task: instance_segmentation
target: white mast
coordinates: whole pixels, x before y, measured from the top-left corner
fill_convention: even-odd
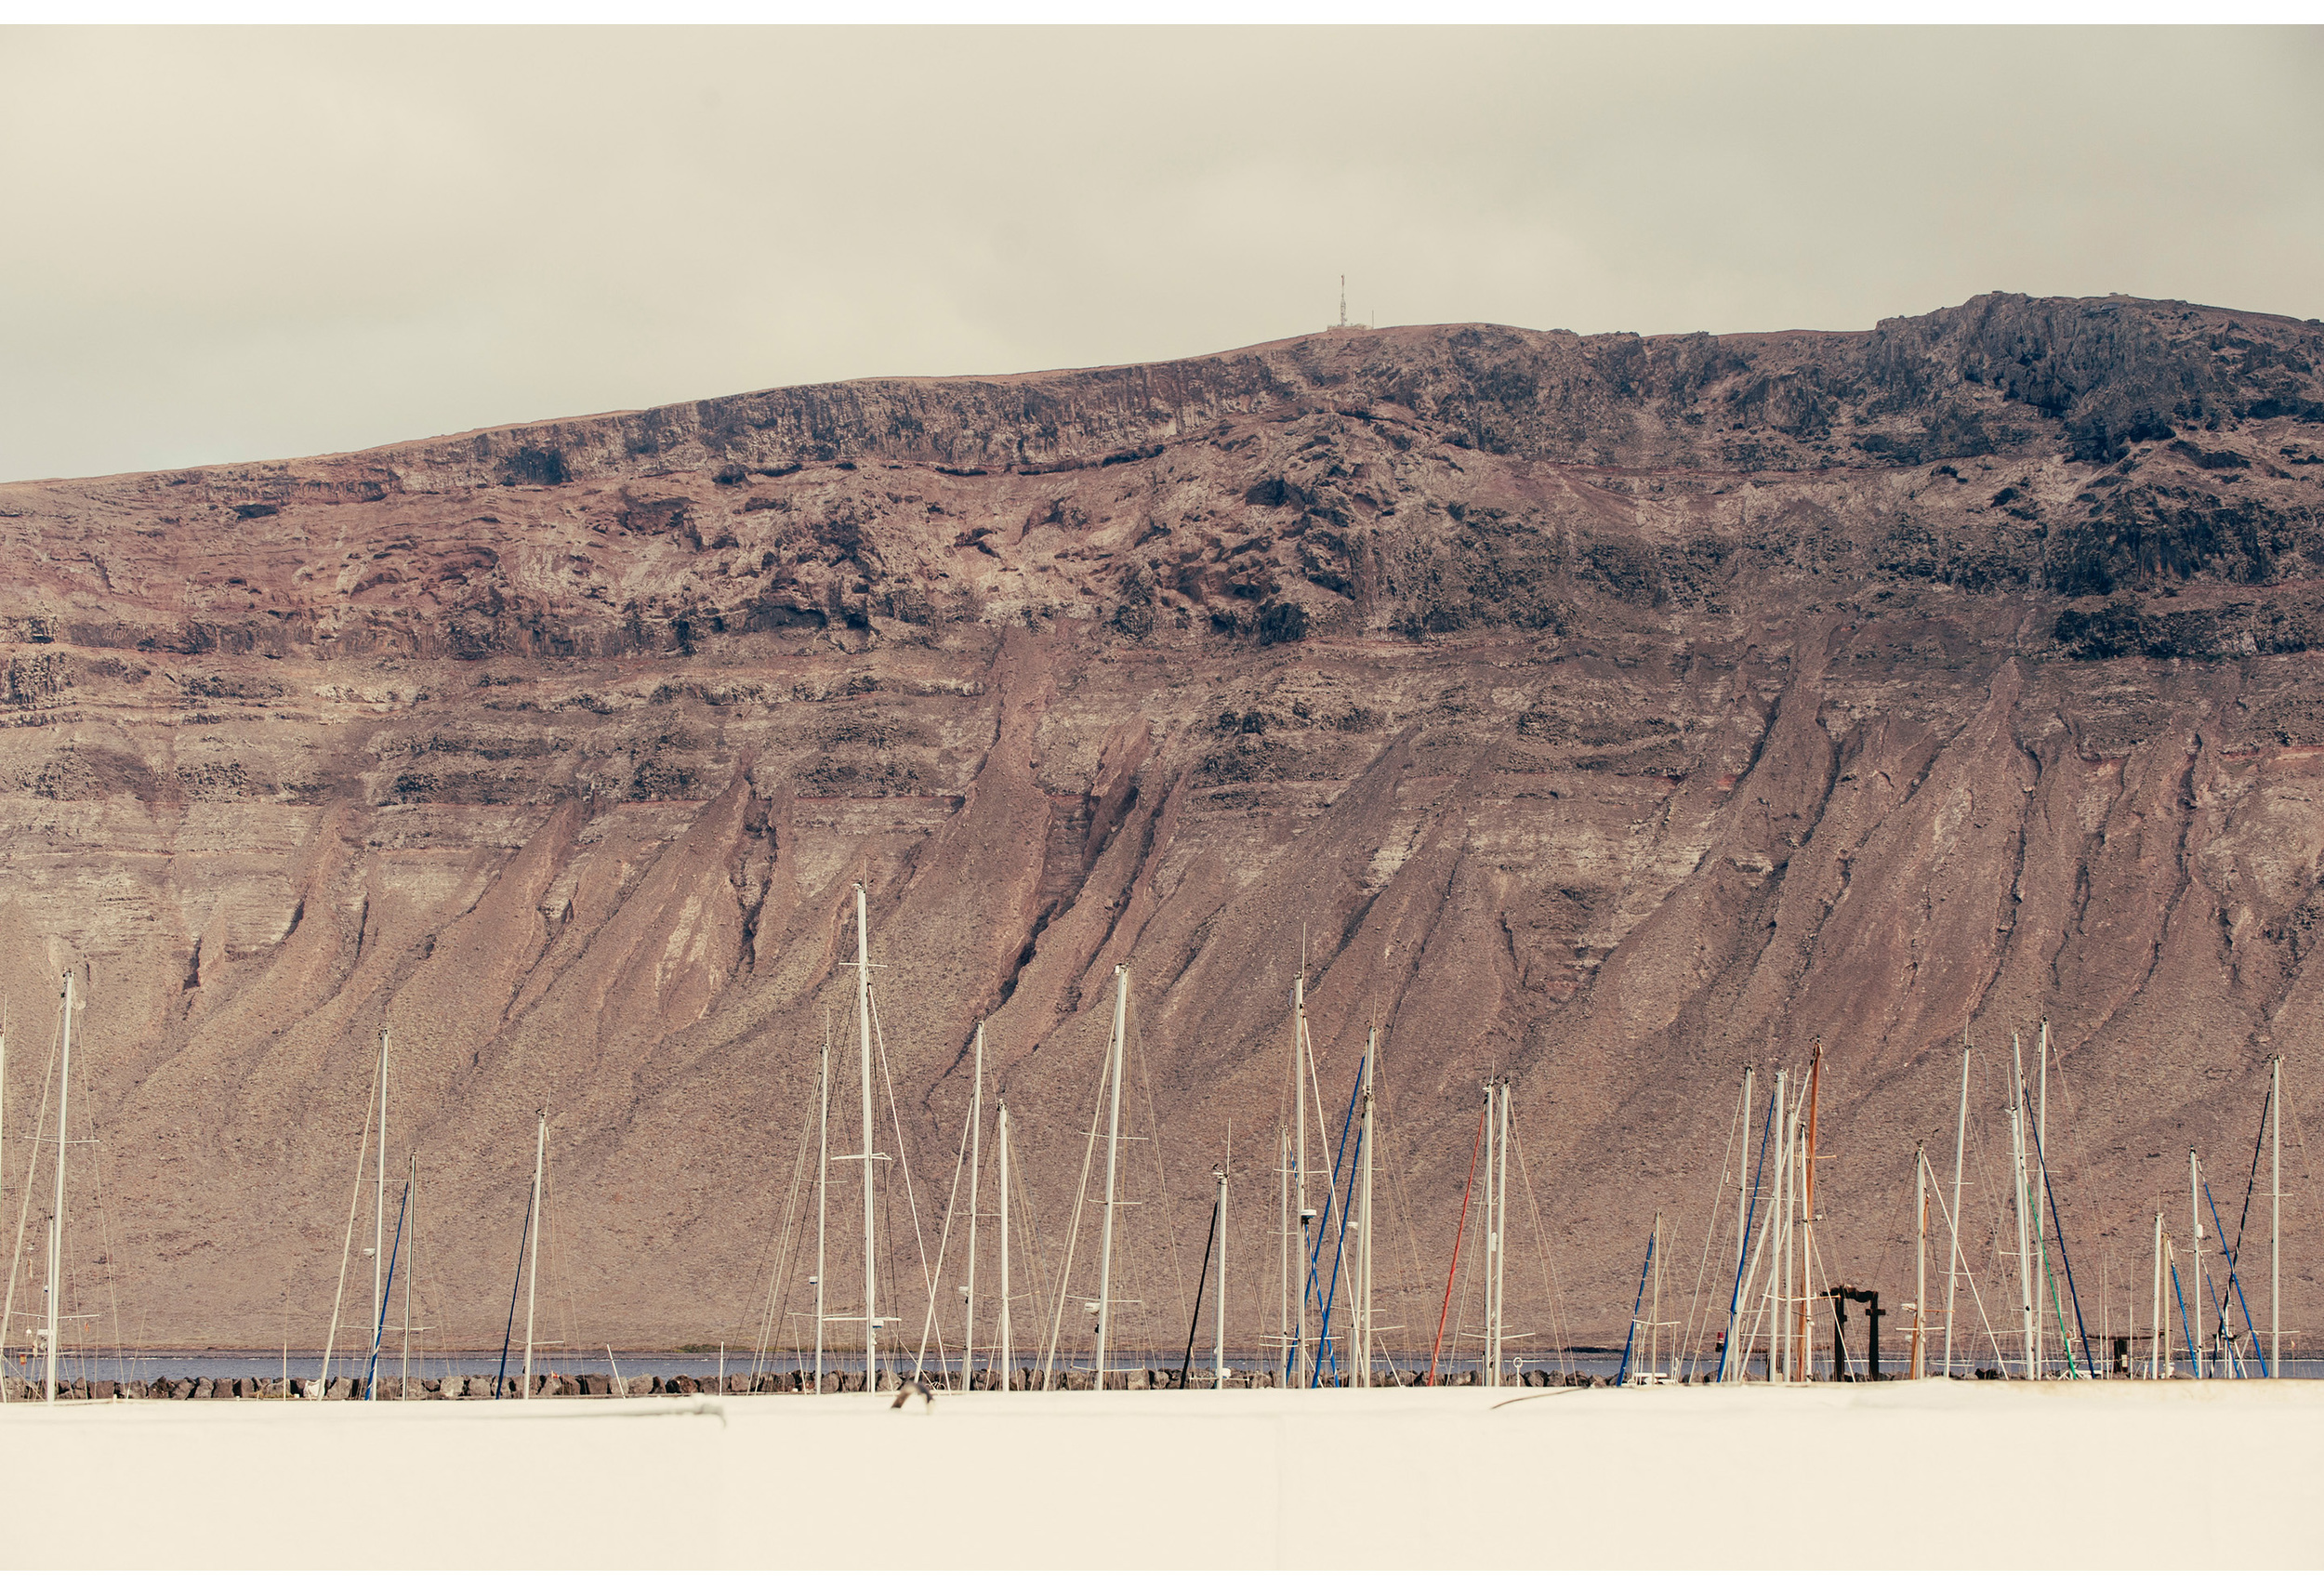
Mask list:
[[[372,1365],[376,1366],[384,1319],[383,1280],[382,1270],[385,1259],[384,1198],[385,1155],[388,1128],[389,1030],[382,1027],[379,1072],[377,1145],[375,1150],[375,1243],[372,1252],[374,1263],[374,1305],[372,1318],[376,1330],[371,1349]]]
[[[1127,974],[1125,966],[1116,966],[1116,1004],[1109,1062],[1110,1085],[1105,1194],[1103,1216],[1100,1287],[1094,1348],[1093,1390],[1104,1390],[1111,1312],[1110,1277],[1114,1238],[1120,1107],[1126,1033]]]
[[[999,1140],[998,1155],[1000,1244],[999,1247],[1000,1296],[997,1341],[1002,1367],[1002,1389],[1010,1389],[1013,1379],[1013,1343],[1010,1299],[1009,1119],[1009,1113],[1004,1095],[998,1102],[997,1124]]]
[[[2022,1048],[2017,1035],[2013,1032],[2013,1092],[2010,1109],[2011,1151],[2018,1238],[2022,1345],[2028,1379],[2038,1379],[2041,1374],[2037,1361],[2036,1319],[2032,1289],[2032,1269],[2027,1198],[2027,1167],[2023,1112],[2025,1101],[2022,1063]]]
[[[46,1219],[46,1259],[49,1271],[46,1292],[48,1301],[46,1327],[40,1332],[45,1338],[45,1400],[52,1404],[56,1397],[56,1338],[58,1332],[58,1315],[56,1305],[59,1290],[55,1275],[59,1256],[59,1218],[53,1211]]]
[[[2195,1150],[2189,1148],[2192,1293],[2194,1298],[2192,1338],[2189,1348],[2196,1378],[2205,1378],[2203,1337],[2204,1327],[2204,1299],[2202,1260],[2202,1231],[2199,1207],[2199,1165]]]
[[[0,1012],[0,1192],[5,1192],[5,1122],[7,1039],[4,1012]],[[4,1305],[0,1305],[0,1362],[4,1362],[12,1305],[14,1267]],[[5,1382],[0,1382],[0,1403],[7,1399]],[[29,1189],[32,1172],[28,1159],[27,1180]],[[20,1232],[17,1242],[20,1247]]]
[[[0,1191],[5,1189],[5,1165],[6,1040],[5,1019],[0,1017]],[[13,1301],[14,1267],[5,1297],[0,1297],[0,1361],[4,1361]],[[0,1382],[0,1403],[7,1400],[5,1382]],[[33,1171],[28,1158],[26,1172],[29,1190]],[[21,1246],[20,1228],[17,1244]]]
[[[1732,1287],[1729,1320],[1724,1338],[1726,1358],[1731,1359],[1740,1351],[1736,1340],[1742,1279],[1747,1244],[1749,1180],[1739,1170],[1737,1184],[1737,1232],[1736,1278]],[[1754,1066],[1747,1063],[1742,1088],[1742,1107],[1740,1122],[1744,1127],[1742,1170],[1748,1170],[1750,1152],[1748,1130],[1755,1073]]]
[[[975,1050],[971,1131],[970,1206],[968,1213],[968,1248],[967,1281],[960,1390],[969,1389],[973,1370],[973,1333],[975,1315],[976,1242],[981,1162],[981,1128],[984,1022],[979,1020],[975,1034]]]
[[[2038,1358],[2046,1364],[2047,1325],[2040,1308],[2045,1298],[2054,1302],[2051,1293],[2044,1194],[2048,1140],[2046,1129],[2046,1094],[2048,1055],[2046,1018],[2040,1022],[2038,1035],[2038,1077],[2033,1141],[2028,1153],[2027,1174],[2032,1209],[2031,1219],[2035,1253],[2041,1274],[2036,1283],[2037,1309],[2034,1321]],[[2070,1359],[2070,1348],[2062,1347]]]
[[[1953,1318],[1961,1260],[1960,1221],[1971,1053],[1965,1028],[1956,1143],[1956,1153],[1952,1205],[1948,1215],[1949,1243],[1945,1331],[1944,1371],[1948,1379],[1953,1375]]]
[[[1783,1382],[1793,1382],[1799,1376],[1799,1334],[1792,1309],[1804,1285],[1804,1272],[1800,1254],[1800,1238],[1798,1233],[1800,1140],[1804,1093],[1795,1093],[1789,1121],[1786,1127],[1786,1155],[1783,1169],[1784,1220],[1782,1230],[1784,1247],[1781,1259],[1782,1303],[1778,1315],[1783,1356]]]
[[[1663,1256],[1660,1233],[1664,1213],[1658,1207],[1654,1217],[1650,1249],[1652,1256],[1650,1292],[1644,1358],[1641,1362],[1646,1376],[1646,1382],[1651,1382],[1660,1373],[1658,1358],[1659,1292]]]
[[[1276,1293],[1276,1347],[1292,1354],[1292,1131],[1289,1125],[1276,1129],[1276,1208],[1279,1212],[1276,1237],[1283,1252],[1283,1288]],[[1274,1377],[1274,1369],[1269,1366],[1269,1377]]]
[[[825,1350],[825,1305],[827,1272],[827,1206],[829,1174],[828,1133],[830,1089],[830,1062],[828,1039],[821,1049],[819,1071],[819,1160],[817,1234],[817,1272],[813,1281],[815,1287],[814,1329],[815,1337],[814,1393],[823,1393]]]
[[[1926,1160],[1923,1148],[1916,1143],[1916,1203],[1917,1223],[1916,1260],[1916,1294],[1908,1378],[1917,1380],[1924,1377],[1923,1326],[1925,1319],[1926,1286],[1927,1195]],[[1876,1365],[1871,1371],[1877,1376],[1878,1369]]]
[[[2165,1352],[2166,1320],[2164,1311],[2164,1246],[2162,1228],[2163,1216],[2159,1207],[2155,1217],[2153,1234],[2153,1280],[2150,1327],[2149,1379],[2162,1377],[2161,1371],[2167,1360]]]
[[[1225,1327],[1227,1306],[1227,1201],[1228,1169],[1231,1163],[1231,1127],[1229,1148],[1217,1174],[1218,1270],[1217,1297],[1214,1312],[1214,1390],[1226,1390]]]
[[[416,1153],[415,1150],[409,1156],[404,1221],[416,1257],[404,1259],[405,1287],[403,1305],[403,1342],[398,1399],[410,1400],[410,1348],[413,1282],[416,1260]]]
[[[536,1160],[528,1242],[530,1260],[526,1312],[527,1333],[525,1339],[523,1373],[523,1399],[530,1399],[533,1393],[533,1360],[535,1308],[539,1258],[539,1238],[545,1163],[546,1107],[539,1111],[536,1137]]]
[[[816,1285],[816,1395],[823,1395],[823,1281],[830,1278],[830,1250],[827,1246],[827,1223],[832,1208],[832,1045],[829,1025],[825,1025],[825,1040],[823,1044],[823,1062],[815,1069],[821,1105],[816,1117],[816,1276],[808,1283]]]
[[[1497,1169],[1495,1180],[1495,1241],[1493,1259],[1494,1270],[1493,1384],[1499,1386],[1506,1328],[1506,1222],[1508,1203],[1507,1167],[1509,1150],[1512,1083],[1504,1077],[1499,1086],[1499,1134],[1497,1145]]]
[[[1792,1268],[1795,1251],[1793,1187],[1796,1160],[1797,1108],[1787,1111],[1787,1071],[1778,1071],[1776,1089],[1778,1152],[1776,1228],[1781,1246],[1771,1283],[1776,1292],[1776,1307],[1770,1348],[1770,1382],[1789,1382],[1792,1376],[1792,1320],[1791,1316]]]
[[[1484,1310],[1481,1382],[1488,1388],[1498,1384],[1496,1273],[1493,1266],[1497,1246],[1497,1231],[1495,1196],[1496,1095],[1493,1082],[1489,1077],[1485,1085],[1486,1121],[1483,1157],[1485,1179],[1483,1221],[1485,1254],[1482,1260]]]
[[[64,989],[59,1116],[54,1203],[50,1223],[47,1266],[48,1285],[46,1324],[45,1400],[52,1404],[56,1399],[60,1294],[60,1236],[66,1188],[67,1114],[70,1102],[70,1074],[74,975],[68,971]]]
[[[350,1190],[350,1208],[343,1236],[341,1265],[335,1288],[333,1308],[326,1334],[326,1343],[315,1384],[310,1393],[312,1398],[321,1399],[327,1388],[330,1369],[336,1347],[336,1335],[341,1322],[347,1276],[352,1255],[352,1240],[359,1213],[363,1166],[368,1157],[371,1127],[371,1105],[368,1101],[360,1135],[357,1166]]]
[[[1294,1209],[1298,1221],[1293,1282],[1295,1285],[1291,1378],[1292,1389],[1306,1389],[1310,1353],[1305,1336],[1308,1317],[1308,1208],[1305,1190],[1306,1074],[1304,1064],[1307,1044],[1303,970],[1294,983],[1295,1016],[1292,1058],[1295,1089],[1295,1130],[1292,1155]]]
[[[1355,1384],[1362,1389],[1371,1384],[1373,1299],[1373,1227],[1374,1101],[1378,1034],[1376,1026],[1369,1028],[1363,1069],[1361,1108],[1358,1224]],[[1223,1178],[1221,1174],[1221,1203],[1223,1199]]]
[[[876,1227],[873,1157],[874,1114],[872,1046],[868,984],[868,942],[865,887],[859,882],[855,884],[857,931],[858,1008],[861,1072],[861,1128],[863,1178],[865,1363],[865,1390],[878,1389],[877,1351],[878,1321],[876,1299]]]
[[[2269,1377],[2281,1378],[2280,1315],[2280,1117],[2282,1107],[2280,1088],[2282,1059],[2279,1053],[2273,1058],[2270,1094],[2271,1135],[2271,1317]]]

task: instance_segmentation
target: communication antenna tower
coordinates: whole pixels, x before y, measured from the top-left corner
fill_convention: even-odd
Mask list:
[[[1348,314],[1344,273],[1340,278],[1340,288],[1338,321],[1327,330],[1342,332],[1367,329],[1365,323],[1356,323],[1350,321]]]

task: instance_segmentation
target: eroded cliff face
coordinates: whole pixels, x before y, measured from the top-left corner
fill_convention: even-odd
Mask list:
[[[869,885],[884,1048],[913,1181],[887,1180],[896,1308],[916,1342],[923,1301],[912,1213],[935,1247],[983,1014],[1053,1292],[1112,1008],[1111,969],[1131,970],[1139,1194],[1125,1240],[1152,1338],[1177,1335],[1230,1119],[1237,1150],[1235,1338],[1274,1330],[1274,1140],[1288,1088],[1287,991],[1304,960],[1334,1134],[1368,1024],[1383,1029],[1383,1322],[1430,1325],[1486,1075],[1507,1073],[1557,1268],[1558,1319],[1522,1224],[1512,1306],[1544,1336],[1619,1339],[1650,1215],[1665,1207],[1698,1251],[1744,1063],[1799,1071],[1820,1035],[1827,1267],[1908,1296],[1912,1147],[1950,1134],[1963,1029],[1981,1050],[1972,1183],[1993,1173],[2009,1030],[2053,1022],[2052,1164],[2063,1217],[2119,1309],[2159,1195],[2180,1206],[2190,1142],[2223,1173],[2247,1157],[2271,1051],[2303,1068],[2324,1052],[2317,860],[2323,846],[2324,327],[2180,305],[1992,297],[1865,333],[1604,338],[1470,326],[1319,336],[1172,365],[991,379],[855,383],[489,432],[328,459],[0,488],[9,633],[0,681],[0,982],[8,996],[7,1198],[19,1198],[62,972],[83,973],[74,1113],[94,1126],[75,1235],[78,1299],[111,1268],[126,1338],[152,1345],[321,1340],[380,1027],[393,1033],[390,1163],[419,1156],[419,1279],[437,1344],[497,1341],[538,1108],[549,1108],[556,1331],[576,1344],[752,1338],[829,1027],[840,1042],[835,1147],[854,1144],[851,882]],[[2312,1312],[2314,1247],[2291,1254],[2286,1321]],[[833,1230],[832,1279],[860,1278],[852,1220]],[[1987,1246],[2000,1208],[1973,1189],[1972,1241]]]

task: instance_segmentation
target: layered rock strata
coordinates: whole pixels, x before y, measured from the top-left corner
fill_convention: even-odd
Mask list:
[[[1127,1285],[1143,1342],[1180,1342],[1231,1120],[1235,1339],[1273,1334],[1289,985],[1304,967],[1333,1138],[1368,1027],[1381,1027],[1381,1321],[1433,1331],[1485,1078],[1512,1076],[1523,1157],[1511,1307],[1542,1338],[1619,1344],[1654,1212],[1699,1254],[1745,1063],[1798,1073],[1820,1036],[1824,1269],[1908,1297],[1913,1146],[1948,1162],[1963,1033],[1978,1050],[1969,1240],[1988,1270],[2000,1243],[2002,1076],[2012,1033],[2052,1022],[2051,1172],[2083,1289],[2126,1311],[2158,1199],[2182,1219],[2190,1143],[2238,1203],[2273,1052],[2292,1059],[2288,1148],[2324,1027],[2317,933],[2324,783],[2324,326],[2181,304],[1991,297],[1866,332],[1631,338],[1462,325],[1314,336],[1208,359],[1104,371],[802,388],[290,462],[0,487],[7,638],[0,666],[0,979],[9,1005],[4,1221],[34,1258],[44,1200],[20,1207],[63,972],[79,971],[72,1299],[139,1345],[319,1339],[330,1315],[379,1030],[391,1032],[390,1169],[417,1167],[416,1280],[443,1344],[498,1343],[544,1105],[552,1145],[543,1290],[574,1344],[795,1337],[810,1263],[771,1277],[813,1193],[802,1153],[826,1030],[840,1061],[834,1149],[855,1145],[852,881],[868,883],[884,1061],[878,1129],[912,1164],[882,1178],[898,1332],[916,1344],[954,1168],[979,1016],[1040,1236],[1022,1239],[1018,1341],[1047,1337],[1120,964],[1132,979]],[[2313,1311],[2314,1246],[2291,1259],[2286,1321]],[[830,1276],[860,1280],[855,1217],[833,1227]],[[861,1214],[855,1166],[836,1164],[832,1212]],[[360,1259],[342,1319],[371,1312]]]

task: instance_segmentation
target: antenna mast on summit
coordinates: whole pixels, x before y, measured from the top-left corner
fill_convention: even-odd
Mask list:
[[[1343,329],[1349,324],[1345,291],[1345,279],[1343,274],[1340,278],[1340,287],[1338,326]]]

